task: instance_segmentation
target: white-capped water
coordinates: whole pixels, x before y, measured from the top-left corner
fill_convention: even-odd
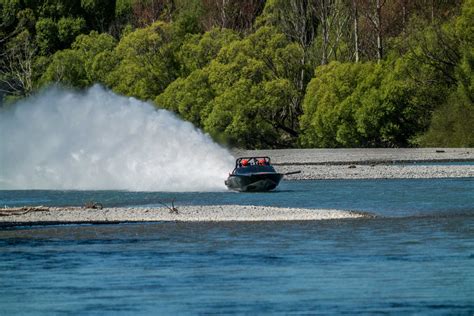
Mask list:
[[[117,189],[142,191],[206,191],[224,189],[224,181],[233,164],[232,156],[191,124],[181,120],[167,110],[157,110],[151,105],[133,98],[122,97],[97,85],[83,92],[74,92],[55,87],[42,92],[0,112],[0,189]]]

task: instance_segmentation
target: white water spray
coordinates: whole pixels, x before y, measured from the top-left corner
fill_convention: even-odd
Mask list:
[[[0,189],[107,189],[155,191],[204,191],[225,189],[224,181],[228,172],[233,166],[233,159],[229,153],[213,142],[209,136],[204,134],[189,123],[182,121],[166,110],[157,110],[151,105],[133,98],[119,96],[97,85],[81,93],[73,92],[58,88],[51,88],[0,112]]]

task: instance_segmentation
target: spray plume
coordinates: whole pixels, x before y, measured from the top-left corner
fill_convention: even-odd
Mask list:
[[[223,182],[234,160],[227,151],[215,144],[209,136],[165,110],[157,110],[151,105],[133,98],[122,97],[97,85],[83,92],[73,92],[56,87],[50,88],[0,112],[0,189],[112,189],[142,191],[211,191],[225,188]]]

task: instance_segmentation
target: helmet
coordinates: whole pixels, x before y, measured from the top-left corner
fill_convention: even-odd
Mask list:
[[[241,162],[242,166],[247,166],[248,164],[249,163],[247,159],[243,159]]]

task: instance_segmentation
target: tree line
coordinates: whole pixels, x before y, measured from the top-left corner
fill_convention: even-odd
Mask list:
[[[244,0],[240,1],[218,0],[0,0],[0,95],[3,107],[46,86],[56,83],[73,88],[83,88],[99,83],[118,93],[154,102],[158,107],[168,109],[199,127],[222,143],[247,148],[324,147],[474,146],[473,42],[474,0]]]

